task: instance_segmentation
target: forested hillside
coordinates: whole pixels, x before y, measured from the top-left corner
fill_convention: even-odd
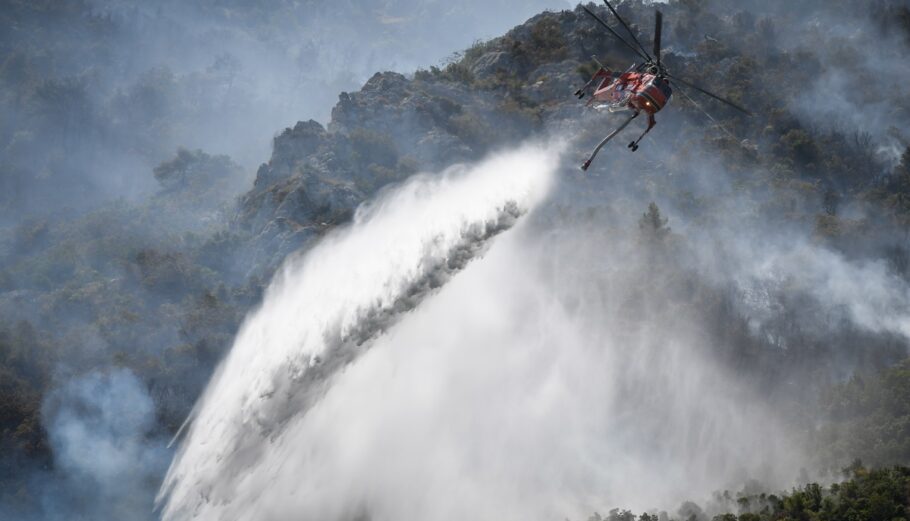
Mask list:
[[[235,195],[247,188],[255,166],[266,157],[271,136],[282,127],[301,119],[326,119],[339,91],[356,87],[379,68],[409,70],[426,61],[435,62],[478,37],[494,35],[550,4],[546,0],[440,3],[394,0],[365,10],[358,2],[264,0],[251,2],[111,1],[79,0],[53,1],[5,0],[0,11],[0,104],[4,117],[0,124],[0,223],[31,215],[83,210],[121,197],[133,201],[149,196],[157,187],[147,172],[172,155],[178,147],[228,155],[247,168],[232,180]],[[437,30],[449,22],[475,26],[475,34]],[[420,47],[409,44],[414,38],[425,42]]]
[[[904,88],[882,88],[880,77],[899,87],[909,82],[910,8],[906,2],[673,0],[664,5],[666,61],[671,70],[752,109],[751,118],[703,97],[676,94],[636,154],[619,144],[606,148],[586,176],[574,168],[619,119],[587,109],[570,94],[596,69],[591,57],[624,70],[634,59],[579,8],[541,13],[496,39],[479,41],[444,64],[375,74],[357,91],[341,92],[327,125],[305,118],[273,136],[271,157],[254,171],[223,153],[238,140],[188,137],[198,130],[233,132],[256,107],[218,117],[226,105],[248,103],[251,85],[234,85],[237,64],[227,55],[201,70],[145,70],[113,89],[109,80],[128,67],[111,42],[131,41],[127,28],[162,29],[143,10],[106,12],[91,3],[4,2],[0,14],[0,106],[6,116],[0,122],[0,516],[53,516],[69,510],[89,519],[117,516],[116,501],[100,508],[83,489],[94,484],[118,497],[128,495],[112,477],[62,457],[69,439],[54,430],[70,410],[89,410],[84,429],[113,430],[108,409],[63,390],[95,385],[114,395],[121,385],[148,404],[147,414],[128,431],[149,458],[136,466],[138,498],[151,500],[170,454],[164,441],[176,434],[248,311],[257,305],[267,282],[286,256],[305,250],[334,228],[346,224],[363,201],[413,175],[472,160],[528,139],[566,140],[564,181],[551,213],[643,246],[650,263],[640,270],[642,300],[652,291],[696,317],[714,355],[745,385],[760,391],[796,432],[814,460],[809,479],[833,484],[851,462],[849,481],[825,486],[805,483],[785,494],[763,489],[718,497],[716,505],[670,515],[674,519],[740,519],[900,519],[908,517],[908,470],[910,463],[910,325],[910,100]],[[653,5],[635,0],[617,6],[643,41],[650,41]],[[294,6],[238,8],[256,34]],[[294,52],[302,75],[310,59],[331,60],[304,46]],[[232,25],[200,7],[214,33]],[[616,510],[605,519],[633,519],[632,513]]]
[[[857,463],[848,469],[848,480],[827,486],[811,483],[781,494],[753,493],[747,491],[731,494],[728,490],[716,495],[714,508],[730,511],[710,517],[711,521],[753,521],[806,519],[824,521],[837,521],[847,519],[860,519],[872,521],[886,521],[905,518],[910,510],[910,498],[907,493],[910,473],[906,467],[883,468],[870,470]],[[588,521],[631,521],[690,520],[707,519],[703,510],[694,503],[684,504],[676,513],[660,512],[643,513],[636,515],[629,510],[613,509],[605,516],[595,513]]]

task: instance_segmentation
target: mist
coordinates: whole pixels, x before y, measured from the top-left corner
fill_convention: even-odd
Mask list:
[[[55,469],[33,472],[30,478],[43,493],[38,511],[10,509],[3,513],[11,519],[39,518],[49,520],[82,519],[152,519],[148,508],[170,452],[157,426],[154,404],[143,383],[127,369],[117,369],[104,372],[97,371],[66,380],[48,395],[43,406],[43,420],[50,434],[49,440],[56,457]]]
[[[857,454],[824,444],[824,429],[838,421],[824,402],[846,382],[867,381],[909,355],[910,281],[902,172],[910,172],[908,105],[902,90],[872,88],[866,79],[882,72],[904,83],[908,35],[880,1],[867,11],[849,2],[754,3],[717,0],[664,2],[666,58],[672,69],[752,108],[758,116],[748,120],[710,100],[689,101],[677,93],[636,155],[613,143],[584,176],[576,166],[619,118],[589,110],[569,96],[591,66],[590,55],[624,69],[629,58],[581,10],[541,13],[504,36],[484,43],[545,8],[574,8],[562,1],[531,2],[258,2],[77,2],[43,10],[16,3],[0,12],[0,104],[8,116],[0,122],[0,377],[10,420],[0,426],[0,517],[30,519],[410,519],[583,519],[616,507],[702,520],[741,507],[719,493],[776,492],[811,482],[835,483]],[[617,6],[644,39],[649,38],[652,5],[631,0]],[[890,452],[875,463],[907,463]]]
[[[299,258],[290,259],[267,292],[262,307],[249,317],[229,356],[198,405],[161,493],[164,519],[182,519],[190,512],[202,519],[314,517],[336,519],[522,519],[581,518],[610,506],[674,513],[688,499],[708,504],[714,491],[786,488],[811,471],[813,479],[828,480],[805,439],[805,428],[788,402],[817,383],[818,374],[795,386],[787,381],[806,367],[774,368],[782,372],[760,382],[745,376],[761,369],[727,364],[750,336],[771,359],[799,334],[773,335],[779,305],[797,316],[803,336],[831,342],[851,329],[908,339],[909,286],[882,262],[851,259],[815,241],[807,230],[746,226],[748,219],[684,225],[675,232],[659,216],[628,212],[643,205],[631,192],[603,200],[590,192],[582,197],[564,168],[565,157],[535,143],[469,167],[464,180],[434,184],[429,193],[413,181],[392,189],[356,217],[352,225]],[[458,183],[473,179],[472,197],[485,197],[484,185],[540,175],[533,167],[547,163],[545,193],[513,227],[495,238],[459,272],[434,284],[437,290],[408,301],[404,313],[376,313],[399,291],[411,292],[413,276],[395,221],[423,215],[414,197],[444,213],[461,206]],[[371,279],[390,293],[364,309],[360,270],[378,273],[387,256],[389,275]],[[344,305],[324,304],[295,319],[323,286],[350,288],[333,295]],[[839,378],[858,361],[836,361],[821,378]],[[361,245],[360,236],[401,246],[391,250]],[[357,337],[356,349],[333,340],[335,335]],[[714,172],[718,193],[729,187],[722,172]],[[727,304],[736,310],[725,318],[717,312]],[[344,251],[372,251],[368,260]],[[683,218],[671,210],[669,223]]]
[[[193,511],[205,519],[255,516],[279,520],[295,515],[344,519],[366,516],[377,519],[533,518],[582,517],[605,505],[673,509],[683,500],[753,479],[787,484],[805,461],[774,414],[712,361],[711,339],[692,310],[678,302],[665,302],[672,291],[664,263],[633,234],[597,235],[598,222],[582,225],[531,213],[529,220],[496,240],[488,252],[377,339],[371,348],[338,377],[315,407],[301,410],[263,442],[264,449],[242,469],[221,465],[213,486],[202,485],[213,500],[198,500],[181,493],[164,514]],[[187,455],[220,432],[207,429],[188,439]],[[191,473],[180,480],[195,484],[200,460],[178,460],[179,468]],[[230,483],[230,495],[213,494]],[[639,284],[647,284],[648,294],[643,296]]]

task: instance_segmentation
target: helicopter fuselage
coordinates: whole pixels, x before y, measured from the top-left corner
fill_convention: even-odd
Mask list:
[[[601,103],[605,104],[612,110],[625,110],[642,111],[652,115],[660,111],[668,102],[672,94],[672,89],[666,80],[654,74],[639,72],[631,72],[617,73],[602,69],[595,76],[599,75],[603,77],[599,85],[593,93],[590,104]]]

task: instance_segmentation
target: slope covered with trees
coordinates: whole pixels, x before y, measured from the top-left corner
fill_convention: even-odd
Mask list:
[[[726,491],[715,498],[715,509],[732,511],[711,515],[694,503],[684,504],[677,513],[657,512],[636,514],[628,510],[613,509],[605,516],[595,513],[588,521],[660,521],[664,520],[693,521],[794,521],[802,520],[825,521],[859,520],[872,521],[890,521],[904,519],[910,514],[910,469],[903,467],[868,469],[857,463],[848,469],[847,480],[827,486],[811,483],[781,494],[743,492],[732,494]]]
[[[175,148],[173,129],[187,123],[176,92],[209,93],[229,89],[231,64],[224,61],[197,75],[153,70],[106,98],[100,111],[91,87],[106,81],[84,69],[70,72],[66,48],[76,49],[88,64],[120,61],[104,53],[109,39],[123,39],[117,20],[95,14],[83,4],[48,5],[40,17],[34,5],[14,2],[3,8],[3,26],[40,28],[24,47],[16,34],[4,32],[0,65],[0,106],[10,109],[0,126],[0,390],[0,503],[31,511],[40,492],[30,470],[54,477],[56,463],[42,415],[46,396],[74,376],[115,367],[129,369],[145,386],[155,405],[155,436],[175,434],[242,320],[283,258],[348,221],[358,205],[386,186],[418,173],[478,157],[528,138],[549,135],[571,138],[566,162],[578,161],[616,122],[586,110],[570,94],[595,69],[590,55],[622,69],[633,59],[579,9],[539,14],[500,37],[478,43],[446,63],[411,73],[377,72],[359,91],[341,93],[329,123],[301,122],[274,137],[271,158],[254,175],[225,156]],[[779,247],[792,237],[809,237],[810,244],[874,271],[901,288],[910,281],[910,101],[901,89],[880,89],[872,79],[885,71],[901,86],[910,79],[904,60],[910,40],[910,9],[902,2],[737,2],[730,0],[674,0],[664,5],[666,60],[670,69],[754,110],[752,119],[705,99],[677,94],[639,153],[608,149],[586,177],[567,169],[565,195],[555,206],[574,219],[645,236],[677,304],[697,310],[724,363],[740,380],[760,389],[804,434],[822,469],[839,469],[857,457],[880,471],[855,468],[851,481],[831,487],[809,485],[784,496],[744,496],[738,519],[897,519],[907,516],[907,470],[889,465],[909,465],[907,338],[894,327],[862,325],[846,311],[826,307],[795,274],[772,286],[746,289],[706,272],[736,267],[733,252],[706,259],[705,250],[751,240],[748,230],[768,231],[751,248]],[[87,168],[114,168],[119,149],[142,151],[146,196],[99,203],[92,183],[79,182]],[[630,0],[618,6],[643,41],[649,41],[652,5]],[[762,314],[741,302],[760,296]],[[894,299],[893,312],[905,313],[906,300]],[[56,28],[70,18],[80,20],[66,32]],[[255,11],[270,21],[269,8]]]

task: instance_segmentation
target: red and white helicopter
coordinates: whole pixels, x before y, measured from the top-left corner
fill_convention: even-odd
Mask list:
[[[653,58],[647,52],[630,28],[608,1],[604,0],[605,4],[633,39],[635,46],[624,38],[612,28],[599,16],[582,4],[583,9],[598,22],[613,36],[645,61],[640,64],[634,64],[624,72],[613,71],[605,67],[593,57],[600,68],[587,83],[575,93],[580,100],[593,88],[593,93],[587,105],[597,108],[606,108],[611,112],[630,110],[632,115],[599,143],[590,156],[582,165],[582,170],[587,170],[600,149],[644,111],[648,116],[648,125],[646,130],[635,140],[627,145],[632,151],[636,151],[642,138],[656,125],[654,115],[668,103],[674,88],[679,89],[682,94],[686,94],[680,85],[685,85],[747,114],[752,115],[748,110],[732,102],[678,77],[671,75],[661,60],[661,43],[662,13],[656,10],[655,27],[653,43]]]

